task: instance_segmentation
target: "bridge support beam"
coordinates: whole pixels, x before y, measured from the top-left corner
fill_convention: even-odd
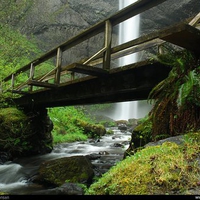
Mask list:
[[[61,106],[80,105],[117,102],[124,101],[140,100],[144,100],[148,98],[149,93],[154,86],[167,77],[169,72],[170,72],[171,68],[162,64],[158,63],[137,63],[136,65],[132,64],[124,67],[110,70],[109,75],[100,77],[87,76],[83,78],[72,81],[70,83],[64,84],[56,88],[47,90],[43,90],[39,92],[25,95],[17,99],[12,99],[17,105],[25,107],[56,107]]]
[[[24,112],[27,116],[29,120],[28,122],[30,126],[31,134],[29,133],[31,136],[31,138],[28,138],[30,145],[31,143],[32,148],[30,154],[33,155],[37,155],[49,153],[52,151],[53,147],[53,140],[51,132],[53,129],[53,123],[49,117],[47,111],[47,109],[42,107],[36,109],[32,109],[27,107],[25,109],[24,107]]]

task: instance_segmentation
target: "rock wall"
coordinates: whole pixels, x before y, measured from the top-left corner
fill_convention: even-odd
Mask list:
[[[200,1],[196,0],[183,0],[179,1],[175,0],[167,0],[167,1],[154,8],[151,9],[141,14],[141,19],[140,26],[142,35],[143,34],[147,33],[167,27],[171,25],[182,21],[186,19],[194,16],[198,13],[200,12]]]
[[[118,9],[118,0],[100,0],[96,1],[92,0],[41,0],[33,0],[34,2],[32,8],[28,11],[29,13],[26,18],[17,25],[21,28],[21,31],[27,35],[32,35],[39,40],[39,47],[45,52],[50,49],[62,43],[76,35],[82,31],[104,19],[116,12]],[[75,56],[80,56],[76,50],[77,55],[68,54],[71,60]],[[86,48],[82,48],[78,50],[82,51]]]
[[[118,12],[119,0],[77,0],[33,0],[32,6],[27,15],[16,25],[20,28],[21,32],[29,36],[33,36],[37,39],[40,48],[44,53],[64,42],[88,28],[106,18]],[[141,35],[151,32],[170,25],[171,24],[181,21],[189,17],[193,16],[200,11],[200,4],[199,0],[184,0],[180,1],[174,0],[167,0],[166,2],[141,14],[140,29]],[[64,63],[71,63],[79,58],[79,60],[96,52],[101,48],[104,36],[100,35],[95,38],[91,39],[92,40],[72,49],[64,54]],[[118,39],[118,29],[116,26],[113,31],[113,40],[115,44]]]

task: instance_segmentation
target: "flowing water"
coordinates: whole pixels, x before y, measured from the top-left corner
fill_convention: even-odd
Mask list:
[[[137,119],[145,117],[151,109],[152,105],[147,102],[146,100],[141,100],[143,101],[131,101],[115,103],[115,108],[113,112],[106,115],[109,117],[115,120],[127,120],[133,118]],[[139,37],[140,27],[140,15],[137,15],[119,24],[119,39],[118,43],[121,44],[128,42]],[[134,53],[123,57],[119,59],[119,66],[122,66],[137,62],[139,57],[139,53]],[[133,3],[137,2],[139,0],[119,0],[119,10],[120,10],[128,6]]]
[[[39,166],[42,162],[47,160],[73,156],[80,155],[90,155],[94,154],[99,155],[99,159],[92,160],[92,164],[96,166],[99,169],[100,173],[105,173],[110,167],[114,165],[119,161],[123,159],[124,151],[128,148],[130,139],[131,137],[131,133],[127,131],[121,131],[117,128],[113,128],[114,134],[102,136],[98,141],[93,140],[89,140],[85,142],[64,143],[56,145],[51,153],[44,155],[25,158],[17,159],[12,162],[8,162],[0,166],[0,192],[7,192],[10,194],[20,195],[29,194],[35,191],[45,189],[40,185],[38,185],[31,182],[31,179],[38,173]]]
[[[42,186],[32,183],[31,180],[37,173],[39,166],[43,161],[52,159],[56,159],[62,157],[67,157],[79,155],[89,155],[94,154],[101,155],[99,159],[93,160],[92,163],[100,169],[101,167],[101,173],[106,172],[110,167],[114,165],[119,161],[123,159],[124,152],[128,147],[131,136],[131,132],[122,132],[116,129],[114,131],[114,135],[104,136],[98,141],[77,142],[60,144],[55,146],[53,151],[49,154],[45,155],[18,159],[12,162],[8,162],[3,165],[0,165],[0,191],[7,192],[11,194],[28,194],[34,191],[45,189]],[[138,103],[138,101],[131,101],[127,102],[117,103],[115,111],[111,117],[116,120],[121,119],[128,120],[126,119],[134,118],[138,119],[139,118],[144,117],[151,107],[145,103],[147,102]],[[126,42],[138,37],[139,33],[139,15],[128,20],[120,25],[119,34],[119,44]],[[119,61],[120,66],[136,62],[137,58],[137,54],[131,54],[133,55],[126,56]],[[136,1],[137,0],[119,0],[120,9],[121,9]]]

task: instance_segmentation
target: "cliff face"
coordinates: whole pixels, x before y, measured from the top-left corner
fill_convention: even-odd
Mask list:
[[[19,22],[18,27],[20,27],[21,31],[27,35],[33,35],[38,41],[40,49],[45,53],[47,51],[62,43],[102,20],[112,15],[118,11],[119,0],[78,0],[33,0],[32,6],[25,18]],[[143,34],[168,26],[176,22],[182,21],[186,18],[193,16],[200,11],[200,4],[199,0],[184,0],[180,1],[174,0],[168,0],[160,5],[141,14],[140,20],[140,32]],[[95,52],[101,48],[102,44],[97,41],[102,40],[103,36],[100,35],[95,38],[91,39],[90,43],[87,42],[75,48],[66,54],[65,58],[66,62],[73,62],[73,60],[87,56]],[[118,31],[116,26],[113,33],[113,40],[117,41],[118,36]]]
[[[113,14],[118,10],[118,0],[100,0],[96,1],[92,0],[41,0],[33,0],[34,2],[32,7],[29,12],[27,16],[20,24],[22,32],[28,35],[33,34],[40,42],[40,48],[45,51],[50,49],[71,38],[87,28],[95,24]]]
[[[175,0],[167,0],[167,1],[154,8],[151,9],[141,14],[141,19],[140,26],[142,34],[147,33],[164,28],[171,25],[182,21],[186,19],[195,16],[199,11],[200,13],[200,1],[198,0],[183,0],[179,1]]]

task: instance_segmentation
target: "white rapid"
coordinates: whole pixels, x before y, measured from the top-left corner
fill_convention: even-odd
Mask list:
[[[131,137],[131,132],[127,131],[120,131],[116,126],[111,130],[113,130],[114,134],[106,135],[97,140],[89,140],[84,142],[82,141],[78,142],[66,143],[55,145],[53,151],[50,153],[45,155],[35,156],[17,159],[12,162],[11,161],[0,165],[0,192],[7,192],[12,195],[24,195],[31,194],[37,191],[47,189],[43,186],[32,182],[32,181],[38,172],[39,167],[41,163],[47,160],[55,159],[63,157],[68,157],[82,155],[96,155],[98,158],[91,161],[97,170],[95,172],[96,176],[101,176],[101,174],[106,172],[112,166],[123,159],[124,153],[127,148],[128,148]]]
[[[22,172],[21,171],[23,167],[19,164],[10,162],[8,162],[0,166],[0,191],[4,191],[7,192],[13,189],[13,188],[17,188],[22,187],[26,185],[26,175]]]
[[[109,118],[110,117],[115,120],[127,120],[133,118],[137,119],[145,117],[149,111],[150,111],[152,106],[145,101],[129,101],[125,102],[115,103],[115,109],[113,113],[109,114]],[[140,23],[140,15],[137,15],[127,20],[119,25],[119,44],[122,44],[131,40],[135,39],[140,36],[139,35]],[[135,53],[120,58],[119,62],[119,66],[123,66],[128,64],[135,63],[138,59],[138,55],[139,54]],[[119,0],[119,10],[120,10],[137,1],[138,0]]]

